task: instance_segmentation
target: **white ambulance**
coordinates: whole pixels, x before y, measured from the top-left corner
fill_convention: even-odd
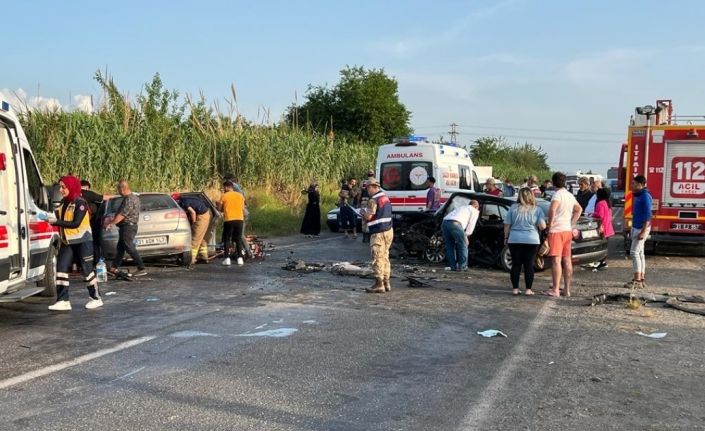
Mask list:
[[[426,210],[427,178],[432,175],[436,180],[436,185],[442,192],[441,202],[445,202],[454,191],[465,190],[482,191],[470,156],[466,150],[455,145],[430,143],[425,137],[411,136],[410,137],[396,140],[391,144],[383,145],[378,149],[376,172],[382,187],[391,200],[394,212],[417,212]]]
[[[51,210],[51,204],[28,142],[16,115],[12,112],[8,103],[0,100],[0,302],[14,302],[36,294],[43,294],[50,296],[55,294],[55,279],[56,257],[60,239],[57,231],[48,222],[37,219],[38,212]]]

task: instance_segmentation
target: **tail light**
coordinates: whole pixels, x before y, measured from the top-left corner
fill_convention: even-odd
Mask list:
[[[164,214],[164,219],[168,220],[172,219],[176,219],[185,218],[186,216],[185,212],[180,209],[176,209],[178,210],[173,210],[168,212]]]
[[[0,249],[3,248],[8,248],[9,246],[9,240],[8,231],[6,226],[0,226]]]

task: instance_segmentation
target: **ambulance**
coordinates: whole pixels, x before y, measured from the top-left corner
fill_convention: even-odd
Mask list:
[[[48,222],[40,220],[37,216],[40,212],[52,210],[47,191],[44,185],[30,146],[17,117],[7,102],[0,100],[0,302],[15,302],[37,294],[51,296],[55,295],[55,281],[56,257],[60,240],[58,233]]]
[[[481,191],[481,187],[470,156],[466,150],[455,145],[430,143],[425,137],[410,136],[405,138],[397,139],[392,143],[380,146],[377,157],[376,172],[382,188],[390,199],[394,213],[417,212],[426,210],[427,179],[432,175],[436,180],[436,186],[442,191],[441,202],[445,202],[454,191],[465,190]]]
[[[672,100],[658,100],[655,106],[651,105],[636,108],[629,125],[626,143],[621,146],[619,172],[619,188],[625,190],[624,217],[624,244],[626,252],[630,249],[633,197],[631,190],[631,181],[635,175],[645,175],[647,182],[647,187],[653,197],[651,231],[646,243],[647,250],[657,252],[659,243],[672,243],[698,245],[705,245],[705,126],[702,115],[675,115]]]

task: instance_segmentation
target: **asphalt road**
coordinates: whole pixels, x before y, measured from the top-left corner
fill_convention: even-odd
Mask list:
[[[310,262],[365,261],[368,254],[365,245],[328,234],[316,239],[280,238],[264,263],[228,268],[214,264],[189,271],[174,267],[150,267],[150,276],[132,283],[111,281],[102,287],[106,307],[98,310],[84,310],[85,290],[75,285],[72,291],[73,312],[49,313],[44,298],[0,306],[0,392],[1,430],[307,430],[705,429],[705,364],[705,318],[663,308],[626,309],[623,305],[585,306],[585,299],[603,291],[617,291],[629,277],[630,266],[620,253],[620,241],[615,238],[609,270],[577,269],[575,298],[511,297],[507,275],[496,269],[474,268],[467,274],[451,275],[438,268],[422,267],[416,274],[427,279],[432,288],[411,289],[398,277],[390,294],[372,296],[363,292],[370,280],[321,272],[304,274],[280,269],[289,258]],[[703,257],[650,256],[649,290],[702,294]],[[502,330],[508,337],[482,338],[476,332],[488,329]],[[634,332],[668,332],[664,339],[649,339]],[[403,261],[393,263],[399,277],[412,268]],[[536,290],[548,288],[548,274],[539,275]]]

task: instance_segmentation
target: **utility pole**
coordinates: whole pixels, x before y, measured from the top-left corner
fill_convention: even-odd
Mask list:
[[[451,128],[450,132],[449,130],[450,139],[450,143],[454,145],[457,145],[457,137],[458,133],[457,130],[458,124],[457,124],[453,122],[453,123],[449,125]]]

